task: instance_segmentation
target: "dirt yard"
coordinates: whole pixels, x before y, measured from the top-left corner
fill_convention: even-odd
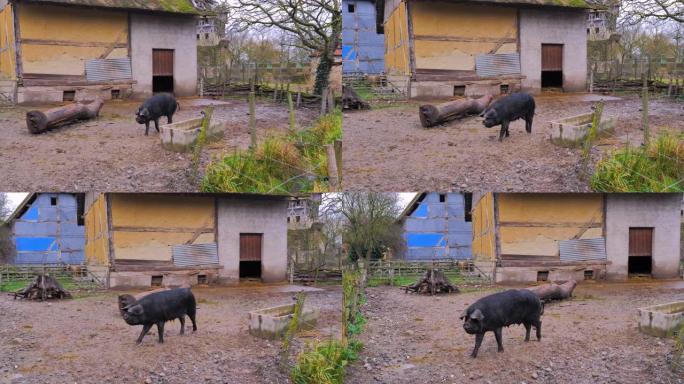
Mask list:
[[[198,331],[193,335],[190,321],[186,321],[186,335],[179,336],[179,321],[166,323],[164,344],[157,344],[156,327],[145,337],[141,345],[134,343],[142,327],[127,325],[118,313],[116,296],[123,292],[106,292],[91,297],[48,303],[14,301],[4,294],[0,298],[0,383],[206,383],[284,383],[288,378],[277,369],[281,341],[270,341],[251,336],[248,332],[247,312],[252,310],[272,306],[292,303],[295,290],[302,287],[284,286],[249,286],[237,288],[192,288],[198,302]],[[314,330],[300,332],[292,345],[295,352],[315,337],[339,336],[341,312],[341,287],[327,287],[322,290],[308,293],[305,305],[313,305],[320,309],[318,324]]]
[[[191,155],[171,152],[161,148],[159,136],[152,125],[149,136],[144,136],[144,126],[136,123],[134,117],[140,101],[107,101],[97,120],[86,121],[56,129],[40,135],[31,135],[26,128],[25,115],[28,110],[51,108],[55,106],[22,106],[0,109],[0,175],[4,176],[0,185],[4,191],[87,191],[92,190],[126,192],[180,192],[197,191],[198,187],[190,182]],[[242,100],[217,101],[204,99],[180,99],[181,110],[174,117],[175,122],[200,116],[200,111],[209,104],[215,105],[214,121],[228,122],[223,141],[209,144],[202,158],[202,164],[206,165],[213,156],[240,148],[248,148],[250,141],[248,123],[249,119],[247,102]],[[257,128],[260,139],[272,132],[284,132],[288,126],[288,111],[286,105],[279,105],[266,101],[259,101],[257,105]],[[316,111],[301,109],[297,111],[297,124],[301,127],[308,126],[316,115]],[[167,123],[164,116],[159,123]]]
[[[344,160],[345,188],[353,190],[405,191],[428,190],[476,190],[557,192],[588,191],[588,182],[581,180],[581,149],[567,149],[551,144],[550,139],[550,120],[591,112],[591,108],[601,96],[585,94],[545,94],[535,97],[537,105],[532,134],[527,135],[523,119],[510,124],[510,137],[498,143],[499,126],[487,130],[482,124],[482,118],[474,116],[427,129],[421,126],[418,115],[418,106],[426,102],[412,102],[388,106],[378,105],[374,110],[344,114],[344,133],[345,147]],[[592,163],[598,160],[601,153],[629,142],[639,145],[643,136],[641,125],[641,99],[632,95],[606,101],[604,115],[618,117],[617,127],[613,135],[600,141],[598,149],[592,153]],[[684,103],[663,99],[651,100],[649,117],[652,133],[668,128],[680,132],[684,131]]]
[[[684,284],[680,281],[667,282],[627,283],[584,283],[579,285],[572,300],[547,305],[542,320],[542,341],[537,343],[533,331],[530,343],[523,342],[525,333],[524,326],[512,326],[503,330],[504,353],[497,353],[494,335],[487,333],[476,360],[469,357],[474,345],[474,336],[466,334],[458,317],[465,308],[479,298],[494,291],[485,291],[429,297],[405,293],[397,287],[368,288],[368,302],[363,309],[369,320],[361,339],[365,345],[361,361],[351,366],[348,383],[582,383],[684,383],[684,377],[679,377],[670,370],[669,365],[674,343],[672,339],[659,339],[640,333],[636,325],[636,308],[661,303],[684,299]]]

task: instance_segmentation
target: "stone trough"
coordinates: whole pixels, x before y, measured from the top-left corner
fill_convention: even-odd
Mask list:
[[[637,309],[639,325],[638,325],[641,332],[654,336],[661,337],[675,337],[677,330],[684,326],[684,301],[670,303],[641,308]]]
[[[163,148],[176,152],[191,152],[200,132],[203,118],[198,118],[177,122],[160,126],[160,135]],[[207,134],[206,142],[214,141],[223,137],[224,133],[225,124],[210,122]]]
[[[587,135],[592,124],[593,117],[593,113],[579,115],[570,117],[555,121],[551,121],[551,141],[555,144],[567,147],[579,146]],[[597,137],[604,133],[612,131],[615,127],[616,123],[616,118],[608,117],[604,115],[599,125]]]
[[[255,336],[268,339],[276,339],[284,336],[291,320],[294,314],[294,304],[290,304],[257,310],[249,313],[249,333]],[[314,327],[317,321],[320,310],[304,306],[299,321],[299,325],[300,329],[309,329]]]

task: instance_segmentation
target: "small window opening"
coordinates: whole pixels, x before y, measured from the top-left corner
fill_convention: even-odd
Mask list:
[[[348,12],[350,13],[354,13],[355,11],[355,4],[348,4]]]
[[[468,192],[464,193],[464,201],[465,221],[468,222],[472,222],[472,197],[473,199],[472,193]]]
[[[199,274],[198,277],[198,284],[208,284],[208,278],[206,274]]]
[[[593,280],[594,278],[594,271],[592,270],[585,270],[584,273],[584,279],[587,280]]]
[[[287,223],[290,223],[291,219],[290,217],[287,217]]]
[[[507,84],[501,84],[500,87],[500,93],[503,94],[508,94],[509,92],[509,85]]]
[[[439,197],[439,202],[443,202],[442,203],[446,201],[446,194],[440,194]]]
[[[121,97],[121,91],[118,89],[114,89],[112,90],[111,91],[111,99],[120,99]]]
[[[298,224],[300,221],[300,216],[296,216],[295,219]]]
[[[57,204],[57,197],[51,197],[50,200],[51,206],[56,206]]]
[[[205,39],[208,39],[209,37],[209,33],[205,33]]]
[[[539,282],[543,282],[548,281],[549,271],[538,271],[537,274],[537,281]]]
[[[200,34],[197,34],[197,38],[199,41],[200,37]]]
[[[67,91],[63,91],[63,101],[65,102],[70,101],[74,101],[75,99],[76,91],[74,90],[65,90]]]
[[[80,226],[84,226],[85,204],[85,195],[83,194],[78,194],[77,196],[76,194],[77,208],[77,225]]]
[[[458,86],[454,86],[453,95],[456,96],[463,96],[465,95],[466,87],[465,85],[456,85]]]
[[[157,287],[161,287],[162,285],[163,279],[163,275],[153,275],[155,276],[151,276],[151,286]]]

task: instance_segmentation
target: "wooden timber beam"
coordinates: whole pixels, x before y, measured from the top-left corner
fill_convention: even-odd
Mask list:
[[[189,233],[193,234],[198,232],[201,233],[214,233],[214,227],[203,227],[198,228],[180,227],[171,228],[163,227],[142,227],[120,226],[113,226],[111,231],[118,232],[151,232],[174,233]]]
[[[128,48],[128,44],[124,43],[100,42],[83,42],[63,40],[37,39],[20,39],[20,43],[27,45],[43,45],[62,46],[85,47],[122,48]]]

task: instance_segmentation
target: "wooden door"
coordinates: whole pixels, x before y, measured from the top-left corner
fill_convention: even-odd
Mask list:
[[[240,261],[261,261],[262,255],[262,234],[240,234]]]
[[[542,44],[542,71],[562,71],[563,67],[563,44]]]
[[[174,72],[174,50],[164,49],[153,49],[153,76],[173,76]]]
[[[629,256],[652,256],[652,252],[653,228],[629,228]]]

